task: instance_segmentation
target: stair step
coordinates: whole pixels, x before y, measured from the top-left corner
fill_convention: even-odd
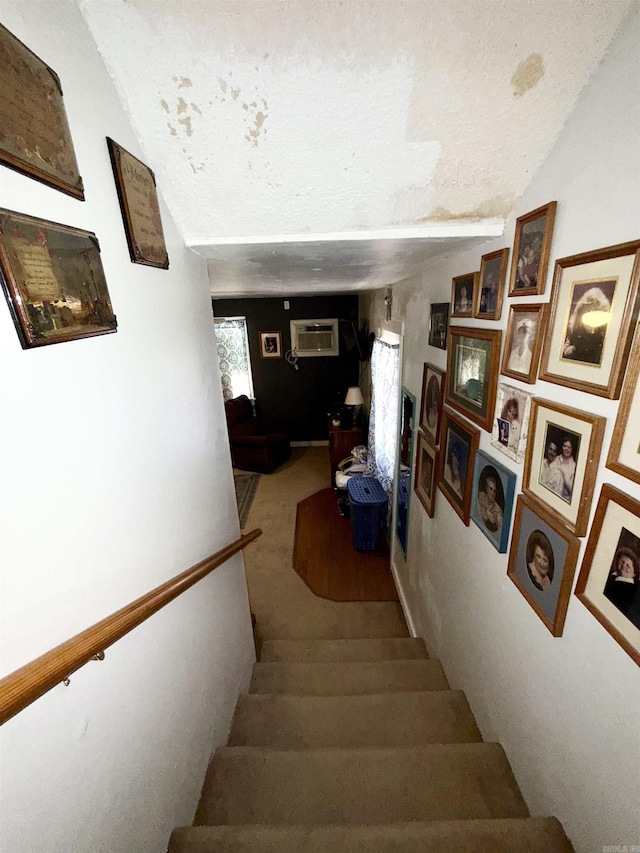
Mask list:
[[[216,752],[208,770],[195,821],[196,825],[243,824],[283,824],[324,823],[373,824],[407,821],[527,817],[528,811],[500,744],[473,743],[469,744],[439,744],[416,748],[285,750],[277,750],[261,747],[225,747]]]
[[[263,643],[260,662],[309,662],[332,661],[357,662],[399,659],[423,659],[429,657],[423,639],[405,638],[381,638],[375,639],[331,640],[268,640]]]
[[[557,818],[525,818],[461,821],[443,821],[400,823],[388,825],[354,826],[255,826],[185,827],[176,829],[172,835],[168,853],[290,853],[326,853],[331,850],[346,853],[522,853],[572,853],[573,849]]]
[[[257,621],[263,637],[271,639],[344,639],[408,637],[409,635],[401,606],[398,602],[335,602],[314,597],[309,601],[305,600],[285,615],[281,613],[271,613],[269,607],[261,608],[256,606]],[[270,595],[274,594],[272,586],[269,586]]]
[[[401,692],[449,689],[441,664],[435,660],[393,660],[387,661],[354,663],[342,662],[301,663],[297,662],[261,662],[254,665],[249,693],[264,693],[322,695],[356,695],[370,693]]]
[[[477,742],[482,740],[464,693],[460,691],[437,690],[425,692],[392,693],[344,696],[312,696],[257,694],[241,696],[237,706],[227,746],[266,746],[283,749],[419,746],[432,743],[454,743]]]

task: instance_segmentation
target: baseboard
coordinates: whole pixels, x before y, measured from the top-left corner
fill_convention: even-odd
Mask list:
[[[416,638],[419,636],[412,618],[411,614],[401,582],[395,564],[392,559],[391,564],[391,569],[404,617],[411,637]]]
[[[320,440],[316,441],[291,441],[290,443],[292,447],[322,446],[328,446],[329,443],[328,440]]]

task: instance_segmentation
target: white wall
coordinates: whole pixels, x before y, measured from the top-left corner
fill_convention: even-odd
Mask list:
[[[506,575],[508,554],[499,555],[473,523],[466,529],[442,494],[437,492],[435,518],[429,519],[414,495],[411,509],[407,563],[397,547],[394,562],[410,623],[441,658],[452,686],[465,690],[485,738],[502,742],[532,813],[558,815],[578,851],[601,851],[605,845],[631,845],[640,843],[640,673],[635,663],[572,594],[562,638],[554,638]],[[559,202],[545,299],[549,298],[554,259],[640,238],[640,88],[640,35],[636,5],[590,84],[583,92],[554,149],[516,208],[515,217],[555,199]],[[451,277],[479,268],[481,254],[513,244],[515,218],[511,219],[503,238],[485,244],[476,250],[446,258],[421,275],[393,287],[393,317],[406,322],[404,383],[420,400],[423,362],[446,368],[446,352],[427,346],[430,302],[450,301]],[[640,499],[640,487],[604,468],[618,403],[542,381],[533,386],[521,386],[539,396],[606,416],[607,426],[592,508],[592,519],[602,482],[609,482]],[[384,317],[383,292],[376,292],[361,303],[373,329]],[[518,491],[523,469],[491,448],[489,433],[482,431],[480,447],[518,474]],[[501,322],[491,327],[506,329],[509,303],[506,299]],[[581,540],[580,565],[587,537]],[[500,156],[500,140],[496,140],[496,156]]]
[[[162,198],[161,210],[170,261],[169,272],[130,263],[105,137],[109,136],[145,160],[75,4],[69,0],[3,0],[0,21],[59,74],[86,196],[84,203],[0,166],[0,203],[4,207],[95,232],[100,240],[103,265],[119,327],[118,333],[23,351],[3,298],[0,305],[0,525],[2,572],[2,675],[8,673],[234,540],[239,532],[204,262],[184,249]],[[57,687],[2,727],[1,850],[13,853],[47,851],[90,853],[165,850],[171,828],[191,821],[210,754],[225,739],[238,692],[246,687],[254,655],[242,558],[240,554],[106,652],[105,662],[91,663],[72,677],[70,687]]]

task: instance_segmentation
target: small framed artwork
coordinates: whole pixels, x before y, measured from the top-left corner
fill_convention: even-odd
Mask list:
[[[605,418],[535,397],[531,406],[530,429],[531,434],[526,453],[522,490],[524,494],[542,503],[549,512],[561,523],[565,524],[578,536],[585,536],[605,426]]]
[[[132,155],[112,139],[107,136],[107,142],[115,180],[118,198],[120,204],[131,261],[135,263],[168,269],[169,261],[164,238],[154,173],[149,167]]]
[[[640,374],[640,327],[638,327],[632,348],[623,387],[606,466],[617,473],[628,478],[640,485],[640,439],[638,435],[637,425],[640,421],[640,389],[638,381]]]
[[[446,345],[449,314],[449,303],[437,303],[431,305],[430,312],[429,336],[428,341],[429,345],[442,349],[446,349]]]
[[[451,317],[472,317],[475,297],[478,285],[478,272],[475,272],[455,277],[452,280]]]
[[[472,463],[479,444],[480,431],[445,408],[442,414],[442,445],[440,455],[438,478],[438,486],[456,512],[467,526],[469,525],[472,479]]]
[[[102,265],[99,243],[95,234],[0,208],[0,279],[22,347],[28,348],[116,332],[117,326]]]
[[[282,339],[280,331],[264,331],[259,333],[260,347],[260,354],[261,358],[269,359],[278,359],[282,357]]]
[[[419,426],[423,431],[428,441],[436,448],[439,444],[441,415],[442,407],[443,388],[445,373],[432,365],[425,363],[423,369],[423,379]]]
[[[499,320],[501,315],[509,252],[508,247],[482,256],[479,277],[479,286],[476,291],[473,317],[489,320]]]
[[[478,450],[475,457],[470,514],[472,520],[500,553],[506,553],[509,536],[516,484],[516,475],[494,460],[482,451]]]
[[[516,296],[541,295],[545,292],[546,280],[557,202],[553,201],[517,218],[512,258],[512,263],[508,293],[510,297]]]
[[[640,240],[556,260],[553,285],[550,319],[543,347],[539,378],[548,381],[612,399],[618,399],[638,314],[637,294],[640,275]]]
[[[494,413],[502,334],[500,330],[462,327],[450,327],[444,402],[465,415],[485,430],[490,431]]]
[[[437,449],[429,443],[422,432],[418,431],[418,439],[416,461],[416,469],[414,489],[428,516],[432,518],[434,514],[435,498],[435,485],[437,469]]]
[[[640,502],[631,498],[609,484],[605,484],[602,488],[575,590],[575,594],[616,641],[620,644],[636,663],[640,666]]]
[[[491,445],[519,464],[523,461],[528,438],[530,414],[532,395],[520,389],[501,383],[498,387],[495,415],[492,432]]]
[[[545,302],[538,304],[517,305],[510,308],[504,352],[502,358],[501,373],[529,384],[535,384],[543,337],[546,325],[548,306]]]
[[[562,635],[580,545],[579,540],[536,503],[520,495],[517,501],[513,534],[509,557],[507,574],[554,637]]]

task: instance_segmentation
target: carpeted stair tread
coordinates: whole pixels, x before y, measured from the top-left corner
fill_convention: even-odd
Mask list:
[[[347,662],[324,662],[310,663],[288,662],[261,662],[254,665],[249,693],[265,693],[327,695],[350,695],[399,691],[404,692],[418,690],[448,690],[448,683],[438,660],[392,660],[385,661],[353,663]]]
[[[329,640],[268,640],[263,643],[260,662],[309,662],[332,661],[357,662],[399,659],[423,659],[429,657],[423,639],[399,638]]]
[[[272,826],[254,825],[184,827],[174,830],[168,853],[326,853],[333,850],[342,853],[523,853],[572,853],[573,849],[557,818],[517,818],[488,820],[415,822],[364,826],[335,825],[329,826]]]
[[[435,690],[437,691],[345,696],[311,696],[256,694],[240,696],[227,746],[267,746],[280,749],[339,748],[418,746],[433,743],[455,743],[478,742],[482,739],[464,694],[460,691]]]
[[[256,606],[256,614],[263,638],[268,639],[344,639],[410,637],[400,604],[396,602],[334,602],[316,598],[309,593],[310,599],[296,600],[286,612],[273,612]],[[279,591],[269,587],[270,596],[277,595]],[[303,582],[298,578],[303,587]]]
[[[372,824],[417,820],[442,820],[529,816],[501,745],[492,743],[440,744],[415,748],[278,750],[260,747],[225,747],[216,752],[209,767],[195,821],[196,825],[267,823],[278,824],[325,823]]]

